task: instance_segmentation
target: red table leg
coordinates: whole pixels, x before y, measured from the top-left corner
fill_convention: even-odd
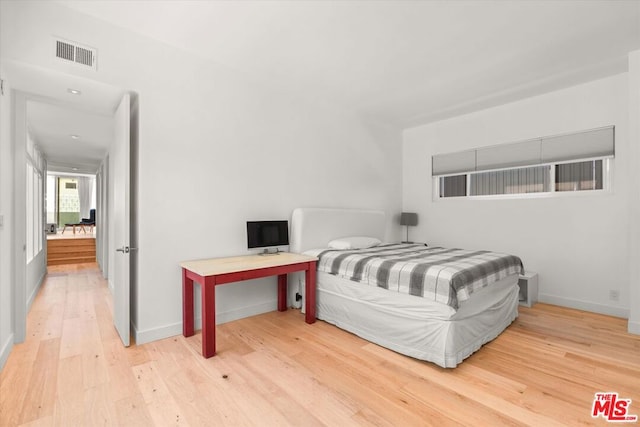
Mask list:
[[[305,322],[309,324],[316,322],[316,260],[308,263],[307,270],[306,268],[305,275]]]
[[[211,357],[215,355],[216,350],[215,297],[215,276],[211,276],[204,278],[201,288],[202,292],[202,351],[205,358]]]
[[[187,270],[183,268],[182,270],[183,298],[183,336],[188,337],[194,335],[194,305],[193,284],[193,280],[187,277]]]
[[[287,311],[287,274],[278,275],[278,311]]]

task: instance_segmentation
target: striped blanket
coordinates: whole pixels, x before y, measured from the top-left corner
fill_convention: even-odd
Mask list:
[[[422,297],[446,304],[457,310],[459,302],[467,300],[473,292],[510,275],[524,272],[520,257],[482,250],[478,251],[437,247],[427,247],[421,244],[383,244],[372,248],[353,250],[323,250],[318,253],[318,270],[368,285],[380,287],[394,291]]]

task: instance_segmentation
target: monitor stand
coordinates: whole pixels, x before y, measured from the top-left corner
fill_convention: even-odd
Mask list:
[[[258,254],[262,256],[273,255],[279,255],[281,251],[279,251],[279,248],[276,248],[275,251],[269,251],[269,250],[265,248],[263,252]]]

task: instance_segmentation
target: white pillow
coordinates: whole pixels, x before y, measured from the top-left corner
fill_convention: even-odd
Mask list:
[[[378,239],[373,237],[357,236],[352,236],[350,237],[345,237],[333,240],[329,242],[328,246],[332,249],[342,250],[353,249],[361,249],[373,247],[378,245],[382,242]]]

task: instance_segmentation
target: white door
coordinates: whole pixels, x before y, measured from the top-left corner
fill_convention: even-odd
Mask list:
[[[112,258],[114,262],[113,277],[113,304],[114,310],[113,317],[115,327],[119,334],[124,345],[129,347],[130,341],[130,214],[130,95],[125,93],[115,114],[115,132],[114,143],[110,162],[113,162],[113,185],[111,190],[113,195],[112,223],[114,236],[111,251]]]

